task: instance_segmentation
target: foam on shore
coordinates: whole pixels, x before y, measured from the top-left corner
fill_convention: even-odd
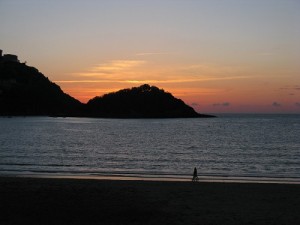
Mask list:
[[[191,182],[192,177],[184,176],[157,175],[135,174],[103,174],[95,175],[61,174],[40,174],[36,173],[28,174],[11,174],[6,176],[18,177],[39,178],[53,178],[62,179],[66,178],[71,179],[77,179],[108,180],[122,180],[127,181],[125,180],[140,181],[152,181],[175,182]],[[198,182],[226,183],[268,183],[273,184],[271,183],[278,184],[300,184],[300,178],[283,178],[261,177],[233,177],[227,176],[229,177],[213,176],[199,176]]]

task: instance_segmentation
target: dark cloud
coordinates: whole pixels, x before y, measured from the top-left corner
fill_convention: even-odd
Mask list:
[[[214,103],[213,106],[224,106],[225,107],[230,106],[230,103],[228,102],[225,102],[221,103]]]
[[[199,106],[199,104],[197,103],[191,103],[191,106]]]
[[[279,89],[283,90],[291,90],[300,91],[300,85],[287,85],[289,86],[285,86]]]
[[[274,107],[280,107],[281,105],[281,104],[277,102],[273,102],[272,105]]]
[[[298,107],[300,107],[300,102],[296,102],[295,105]]]

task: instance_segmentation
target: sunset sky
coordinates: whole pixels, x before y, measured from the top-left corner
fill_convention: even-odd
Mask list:
[[[267,113],[300,113],[300,0],[143,0],[109,0],[105,1],[87,0],[51,0],[0,0],[0,47],[4,54],[17,54],[21,62],[27,61],[27,65],[35,67],[52,81],[58,84],[67,93],[83,102],[87,102],[91,98],[106,93],[147,83],[164,89],[193,107],[199,112],[210,113],[232,112]]]

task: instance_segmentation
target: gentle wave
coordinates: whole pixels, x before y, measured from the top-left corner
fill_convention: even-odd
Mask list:
[[[300,178],[300,141],[299,137],[300,129],[300,115],[260,115],[240,116],[236,115],[209,119],[182,119],[124,120],[76,118],[50,118],[46,117],[14,118],[0,118],[0,174],[11,173],[25,173],[86,174],[98,175],[105,174],[138,174],[150,176],[154,175],[181,176],[190,176],[195,166],[200,176],[237,177],[257,177]]]

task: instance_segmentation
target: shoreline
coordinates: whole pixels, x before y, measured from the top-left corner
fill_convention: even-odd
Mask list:
[[[150,181],[173,182],[191,182],[192,176],[152,175],[154,174],[119,174],[107,173],[94,175],[90,174],[81,175],[68,173],[63,174],[41,173],[26,173],[22,174],[18,173],[2,174],[0,172],[0,177],[32,178],[38,178],[61,179],[67,179],[90,180],[108,180],[141,181]],[[241,183],[274,184],[296,184],[300,185],[300,178],[266,177],[244,177],[222,176],[199,176],[199,182],[212,183]]]
[[[300,184],[249,183],[185,182],[172,181],[168,182],[162,181],[130,180],[107,180],[58,178],[0,177],[0,209],[1,213],[0,224],[6,225],[11,224],[17,225],[32,224],[56,225],[61,224],[90,224],[153,224],[157,225],[174,224],[191,224],[232,225],[236,224],[255,225],[271,224],[275,225],[290,224],[300,224]]]

